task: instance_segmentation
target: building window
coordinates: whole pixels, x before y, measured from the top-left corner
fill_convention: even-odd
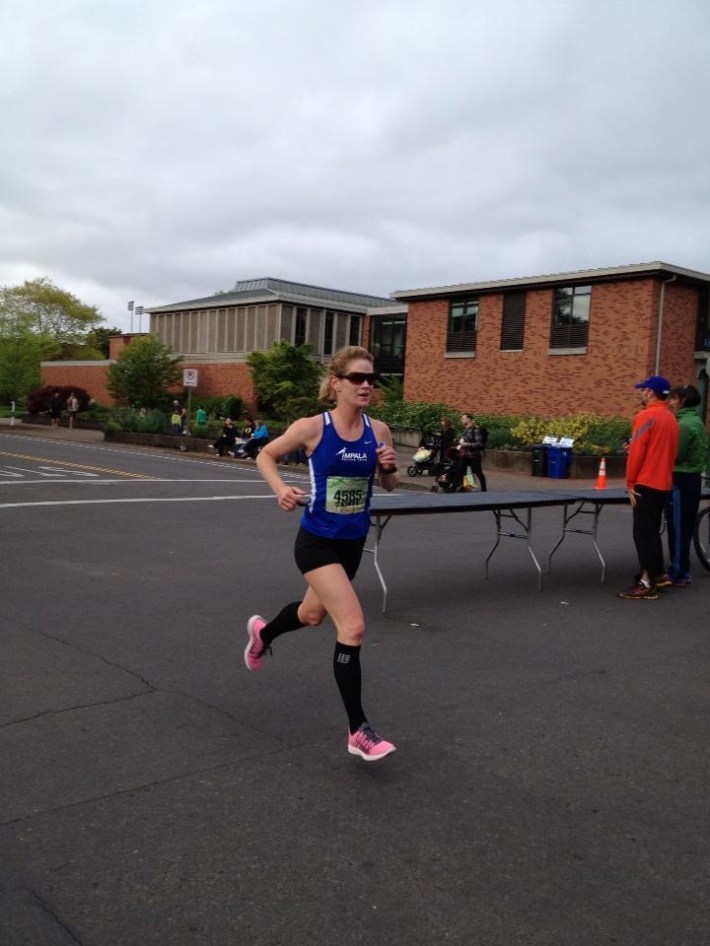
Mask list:
[[[476,352],[479,302],[477,298],[469,300],[451,302],[450,308],[446,347],[448,352]]]
[[[550,342],[550,348],[557,349],[563,349],[586,348],[588,341],[588,331],[590,314],[591,286],[576,286],[555,289]]]
[[[334,325],[335,313],[328,311],[325,314],[324,326],[323,349],[323,355],[331,355],[333,351]]]
[[[350,316],[349,339],[349,345],[356,346],[361,344],[361,318],[357,316]]]
[[[523,350],[524,346],[526,304],[527,292],[508,292],[504,295],[500,350]]]
[[[371,321],[370,347],[374,360],[374,367],[377,375],[403,377],[406,329],[406,315],[399,316],[372,316]]]
[[[307,318],[307,309],[303,307],[297,307],[296,312],[295,324],[294,341],[294,346],[300,346],[306,344]]]

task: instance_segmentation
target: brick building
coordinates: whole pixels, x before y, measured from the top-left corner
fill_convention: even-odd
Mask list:
[[[497,413],[531,413],[557,415],[583,410],[629,416],[638,408],[632,385],[652,374],[664,374],[675,384],[694,383],[702,390],[706,411],[710,360],[710,275],[659,262],[534,277],[463,284],[392,293],[394,299],[407,305],[404,387],[406,400],[441,400],[458,409]]]
[[[665,374],[674,383],[696,383],[704,395],[703,410],[706,415],[710,361],[710,275],[659,262],[395,292],[391,299],[311,286],[272,278],[239,281],[231,292],[150,309],[150,331],[184,357],[184,367],[199,370],[198,397],[238,394],[253,406],[253,390],[246,360],[252,350],[266,350],[278,339],[310,343],[321,361],[345,344],[364,344],[374,353],[376,369],[382,374],[403,376],[406,400],[441,400],[457,410],[556,415],[583,410],[631,417],[637,406],[632,384],[651,374]],[[104,383],[108,362],[44,362],[43,383],[82,386],[100,403],[111,403]],[[111,359],[136,336],[126,335],[111,339]]]

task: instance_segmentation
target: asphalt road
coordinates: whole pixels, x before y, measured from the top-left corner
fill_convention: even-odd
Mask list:
[[[706,946],[710,942],[708,704],[710,576],[697,567],[693,587],[668,591],[657,601],[619,601],[614,593],[635,571],[629,509],[611,506],[601,517],[600,540],[608,566],[604,585],[588,537],[569,535],[541,592],[523,542],[499,549],[485,581],[482,564],[495,538],[492,514],[463,514],[392,520],[380,551],[390,590],[387,614],[370,557],[364,560],[357,583],[370,622],[363,652],[365,710],[398,752],[371,766],[346,753],[346,722],[332,676],[333,627],[300,631],[277,641],[263,671],[251,676],[242,664],[246,619],[257,610],[267,616],[302,592],[291,549],[298,517],[281,513],[253,467],[199,457],[0,430],[0,943],[4,946],[332,946],[499,946]],[[559,509],[535,511],[535,546],[542,561],[559,536]]]

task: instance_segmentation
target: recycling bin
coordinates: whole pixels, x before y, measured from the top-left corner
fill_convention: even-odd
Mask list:
[[[531,474],[534,476],[546,476],[548,472],[548,453],[549,447],[545,444],[534,444],[531,448],[532,465]]]
[[[547,476],[550,478],[568,478],[570,474],[570,468],[573,461],[573,451],[571,447],[556,446],[550,445],[548,449]]]

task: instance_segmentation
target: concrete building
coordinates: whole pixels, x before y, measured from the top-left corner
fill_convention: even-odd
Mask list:
[[[196,369],[198,377],[197,397],[240,395],[248,405],[255,407],[252,381],[247,362],[248,355],[255,350],[266,351],[277,341],[285,340],[294,344],[310,343],[318,360],[325,361],[338,349],[349,344],[366,344],[368,339],[366,324],[368,308],[393,305],[389,298],[314,286],[269,277],[260,279],[238,281],[230,292],[146,309],[150,317],[150,332],[183,358],[183,369]],[[109,364],[136,335],[124,335],[111,340],[110,360],[99,362],[47,362],[42,365],[43,383],[60,385],[73,384],[83,387],[100,403],[112,403],[106,387],[106,372]]]

